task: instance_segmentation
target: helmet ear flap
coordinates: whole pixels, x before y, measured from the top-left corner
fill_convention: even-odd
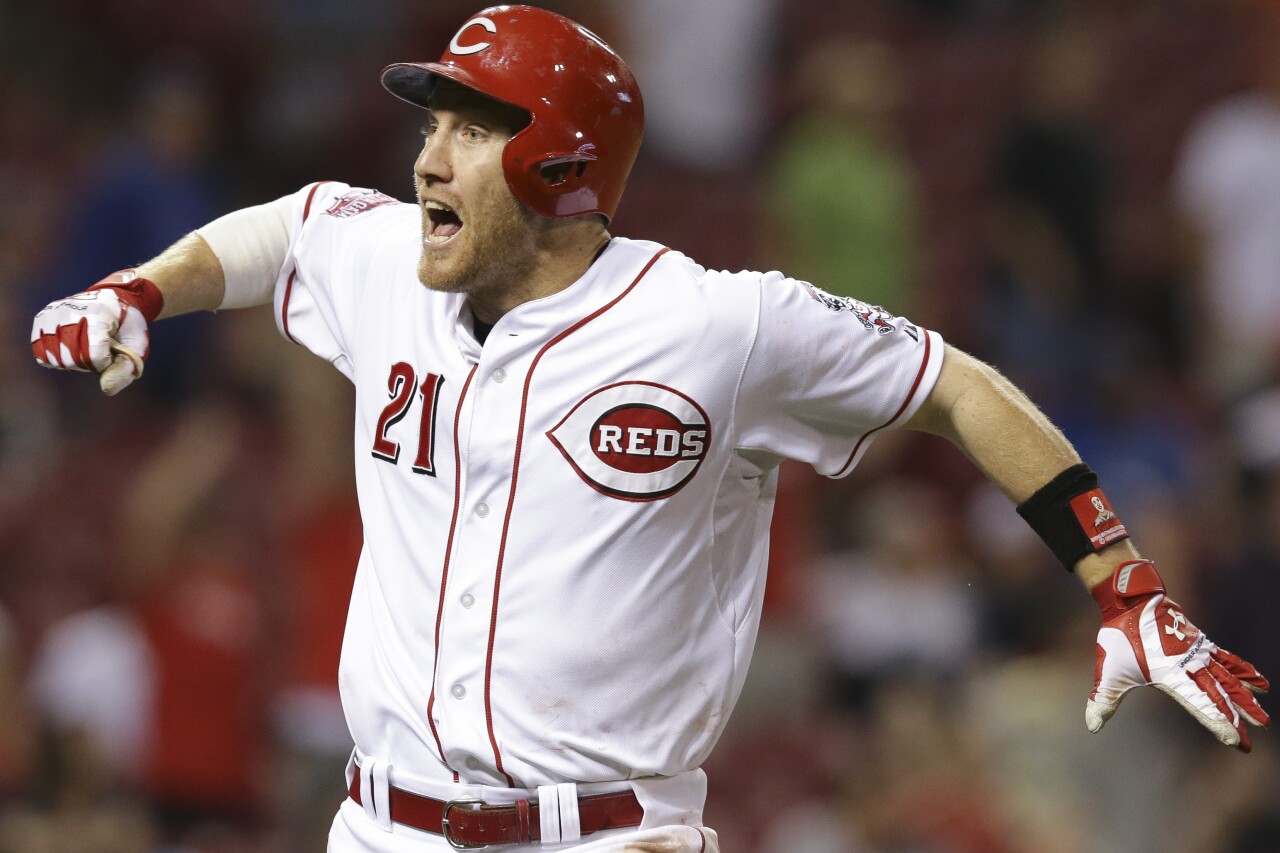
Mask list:
[[[581,178],[586,172],[588,161],[583,159],[555,162],[545,162],[540,165],[539,176],[546,187],[551,188],[562,186],[567,182]]]
[[[503,154],[503,167],[508,185],[517,199],[530,209],[544,216],[564,215],[568,211],[580,210],[585,205],[593,206],[598,189],[594,184],[599,181],[597,147],[589,143],[576,150],[556,150],[555,139],[547,139],[535,122],[509,141]]]
[[[576,153],[568,155],[549,157],[531,165],[530,176],[543,191],[554,193],[566,191],[575,187],[577,183],[586,173],[590,163],[596,159],[594,155],[586,153]]]

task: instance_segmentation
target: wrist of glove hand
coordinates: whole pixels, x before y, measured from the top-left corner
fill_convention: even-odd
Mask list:
[[[1179,605],[1167,597],[1163,584],[1151,560],[1122,562],[1111,579],[1097,585],[1091,592],[1102,610],[1103,622],[1097,637],[1095,684],[1086,706],[1086,724],[1091,732],[1098,732],[1117,709],[1124,695],[1135,687],[1151,685],[1172,697],[1223,743],[1249,753],[1251,744],[1246,725],[1267,726],[1270,721],[1254,694],[1267,692],[1270,683],[1251,664],[1217,646],[1189,621]]]
[[[117,393],[141,375],[149,350],[149,326],[163,309],[163,296],[152,281],[138,276],[134,270],[123,270],[107,277],[85,291],[51,303],[36,315],[32,325],[31,348],[37,363],[50,368],[100,374],[100,386],[109,396]]]

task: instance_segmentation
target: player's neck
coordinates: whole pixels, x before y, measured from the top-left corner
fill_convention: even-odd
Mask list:
[[[578,221],[547,231],[539,242],[532,271],[517,285],[490,293],[471,293],[468,298],[472,314],[483,323],[493,325],[507,312],[526,302],[547,297],[565,289],[581,278],[600,255],[611,239],[607,231],[597,222]]]

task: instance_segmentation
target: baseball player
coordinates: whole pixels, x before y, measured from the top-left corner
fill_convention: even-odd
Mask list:
[[[1121,535],[1099,543],[1086,526],[1102,487],[1060,433],[1001,375],[903,318],[775,272],[716,273],[663,246],[607,233],[640,143],[644,115],[640,91],[623,60],[600,39],[562,16],[522,5],[478,11],[454,35],[439,62],[391,64],[381,76],[390,93],[425,110],[424,143],[414,166],[417,204],[336,182],[318,182],[276,201],[230,214],[183,238],[159,257],[49,306],[35,317],[31,347],[42,366],[98,373],[103,391],[112,395],[143,374],[150,322],[185,312],[271,304],[283,336],[329,361],[355,385],[354,459],[366,538],[350,605],[338,682],[355,748],[347,770],[350,791],[330,829],[330,851],[420,851],[456,848],[715,851],[718,839],[701,819],[707,779],[701,770],[742,689],[760,616],[777,465],[795,458],[834,478],[848,474],[882,431],[905,427],[943,435],[969,454],[1096,598],[1102,610],[1096,686],[1087,703],[1087,726],[1099,730],[1129,689],[1150,683],[1172,696],[1225,744],[1249,750],[1247,724],[1269,722],[1252,693],[1269,685],[1253,667],[1210,642],[1166,595],[1156,568]]]

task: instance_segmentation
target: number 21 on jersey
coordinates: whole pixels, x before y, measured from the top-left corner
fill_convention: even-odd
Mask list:
[[[437,412],[444,376],[428,372],[419,384],[413,367],[403,361],[392,365],[388,379],[388,393],[391,400],[382,411],[377,423],[371,452],[373,457],[394,464],[399,462],[400,444],[389,436],[389,430],[406,416],[416,396],[421,400],[418,449],[411,471],[436,477],[434,459]]]

